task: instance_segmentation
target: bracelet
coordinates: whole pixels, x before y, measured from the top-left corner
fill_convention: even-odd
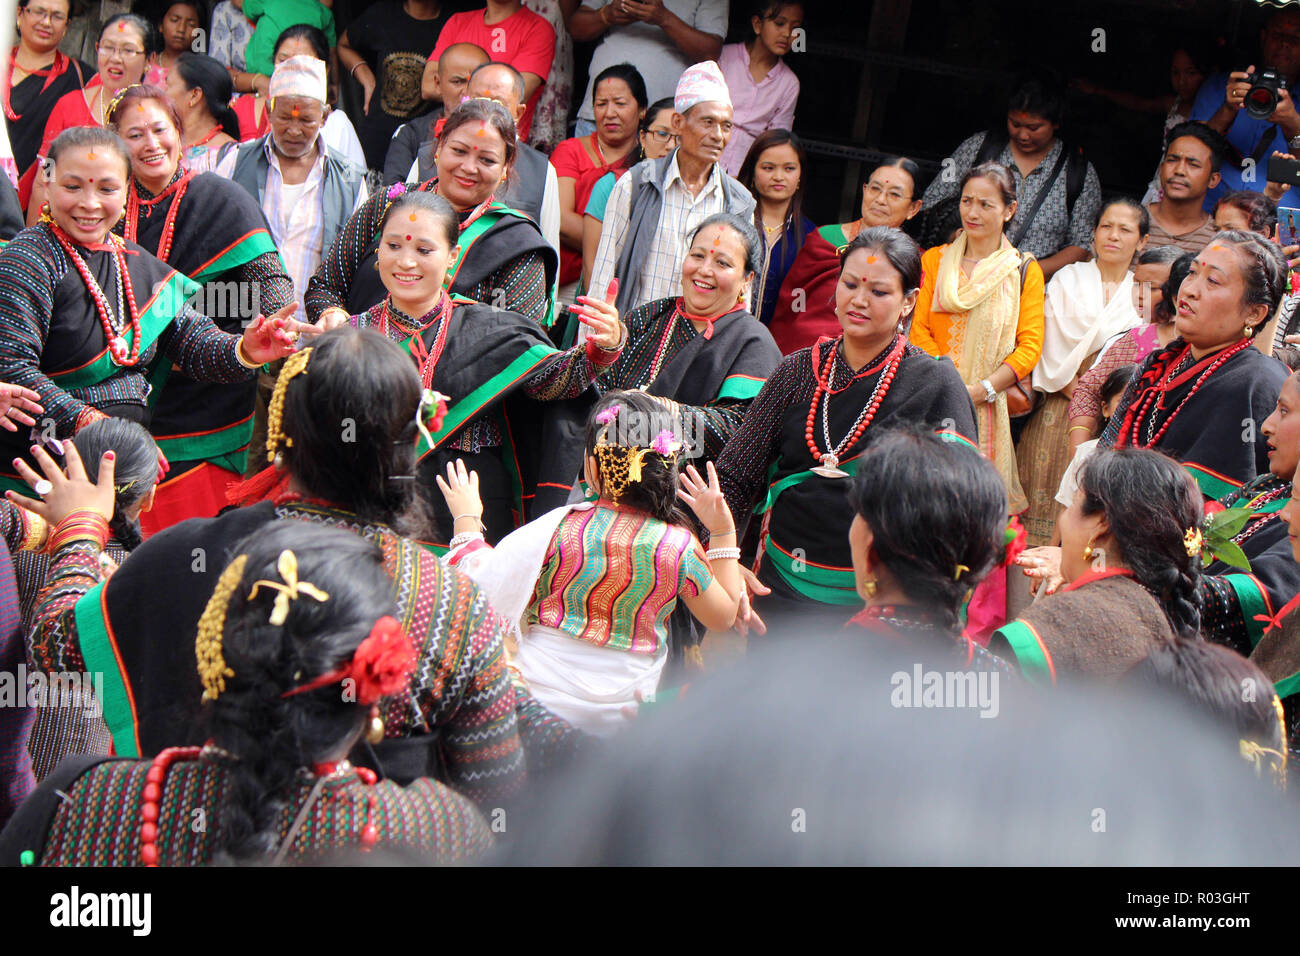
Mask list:
[[[337,306],[330,306],[323,310],[318,317],[318,321],[322,320],[332,313],[337,312],[342,314],[345,320],[350,318],[350,314],[344,308]]]
[[[709,549],[706,553],[706,559],[711,562],[715,560],[735,559],[739,560],[742,550],[738,547],[732,547],[730,548],[723,548]]]
[[[1092,430],[1091,426],[1075,425],[1071,426],[1067,429],[1067,434],[1075,430],[1080,429],[1089,432],[1093,431]]]
[[[261,367],[261,363],[254,363],[246,355],[243,349],[243,342],[242,337],[236,341],[235,355],[239,364],[248,369],[256,369]]]
[[[735,527],[722,531],[714,531],[709,529],[710,538],[720,536],[733,535],[737,533],[737,529]]]
[[[606,12],[610,10],[610,4],[601,7],[600,14],[600,18],[605,27],[607,28],[612,25],[612,20],[606,17]]]
[[[453,523],[457,520],[464,518],[471,518],[476,521],[480,529],[485,527],[480,514],[464,513],[466,514],[452,515]]]
[[[362,66],[367,65],[364,59],[359,62],[351,69],[350,74],[355,79],[355,71]]]
[[[93,406],[87,405],[78,416],[74,428],[74,433],[79,431],[93,422],[109,417],[106,414]]]
[[[94,510],[84,509],[72,512],[61,520],[50,535],[46,551],[52,556],[66,544],[79,540],[94,540],[102,550],[110,536],[108,519]]]
[[[18,509],[24,523],[24,535],[19,547],[19,551],[34,552],[43,550],[48,540],[50,528],[48,523],[42,516]]]
[[[477,540],[485,540],[482,532],[476,531],[472,532],[463,532],[452,537],[449,543],[449,550],[453,550],[470,541]]]

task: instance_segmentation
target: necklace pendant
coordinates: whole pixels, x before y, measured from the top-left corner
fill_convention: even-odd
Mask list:
[[[109,346],[110,355],[117,365],[124,365],[128,354],[127,344],[125,338],[119,335],[111,340]]]
[[[832,479],[841,479],[850,477],[848,473],[838,468],[839,460],[834,454],[825,454],[821,456],[821,465],[815,466],[810,469],[813,473],[825,478]]]

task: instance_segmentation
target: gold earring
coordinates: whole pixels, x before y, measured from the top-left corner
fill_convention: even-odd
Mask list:
[[[871,599],[875,597],[877,593],[878,587],[876,579],[867,578],[862,580],[861,585],[861,589],[864,595],[867,599]]]
[[[384,740],[385,734],[385,725],[379,711],[378,705],[373,705],[370,710],[368,725],[366,733],[366,740],[372,745],[378,745]]]
[[[1090,544],[1085,547],[1083,554],[1083,558],[1086,560],[1090,560],[1094,554],[1094,550],[1091,544]]]
[[[1249,338],[1253,337],[1254,327],[1247,323],[1243,328],[1243,337]]]

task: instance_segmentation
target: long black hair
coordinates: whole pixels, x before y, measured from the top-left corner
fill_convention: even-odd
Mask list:
[[[872,551],[916,606],[935,614],[946,628],[957,631],[959,609],[966,595],[1002,560],[1007,516],[1006,489],[994,466],[970,447],[917,428],[887,430],[875,438],[864,453],[848,493],[851,505],[873,533]]]
[[[763,228],[761,205],[755,183],[756,167],[764,151],[787,144],[794,150],[800,167],[799,185],[792,195],[787,217],[791,224],[795,248],[800,249],[807,235],[802,210],[802,202],[808,177],[806,152],[799,138],[787,129],[768,129],[755,139],[742,163],[737,178],[755,198],[754,224],[757,230]]]
[[[648,448],[659,434],[666,430],[686,449],[678,419],[667,407],[646,393],[639,391],[614,391],[604,394],[592,409],[587,422],[585,436],[586,456],[597,458],[599,479],[602,485],[602,496],[608,492],[609,478],[597,452],[597,444],[615,445],[625,449]],[[660,520],[694,529],[696,525],[678,503],[678,456],[668,458],[652,452],[644,456],[640,481],[628,481],[617,503],[639,509]],[[617,411],[608,422],[600,420],[616,407]],[[616,468],[622,471],[622,461]]]
[[[230,104],[233,93],[232,81],[228,70],[215,58],[200,53],[186,52],[177,57],[175,68],[188,90],[199,89],[203,95],[204,107],[226,134],[238,140],[240,135],[238,118]]]
[[[305,372],[292,378],[286,386],[282,424],[284,434],[292,441],[282,450],[285,466],[312,497],[320,497],[353,512],[364,520],[389,524],[412,537],[431,538],[428,506],[415,478],[416,414],[422,391],[416,367],[400,346],[378,333],[344,326],[318,337]]]
[[[82,461],[88,478],[93,482],[97,482],[100,460],[105,452],[115,452],[114,473],[115,499],[110,528],[113,537],[126,551],[132,551],[143,542],[138,519],[128,519],[125,512],[149,495],[155,488],[158,471],[158,448],[150,434],[138,423],[121,418],[109,417],[91,423],[77,432],[72,440]]]
[[[380,617],[396,614],[392,585],[377,544],[352,532],[296,521],[278,521],[237,544],[236,555],[248,555],[242,572],[229,590],[221,646],[222,657],[234,676],[227,676],[225,689],[206,706],[207,730],[215,744],[236,757],[230,764],[231,786],[221,814],[215,861],[226,863],[262,859],[275,848],[286,803],[297,785],[299,769],[338,755],[360,729],[367,710],[334,684],[285,698],[283,694],[337,668],[349,659]],[[254,581],[282,581],[277,562],[285,549],[294,553],[299,581],[308,582],[329,595],[324,602],[303,594],[292,600],[283,626],[269,623],[276,592],[263,586],[250,601]]]
[[[1200,552],[1188,555],[1187,533],[1200,527],[1203,516],[1203,498],[1196,484],[1181,465],[1160,452],[1148,449],[1127,448],[1119,450],[1098,450],[1083,467],[1078,482],[1083,494],[1082,514],[1088,516],[1103,513],[1123,563],[1160,602],[1175,634],[1190,639],[1199,633],[1202,600],[1199,590],[1201,566]]]

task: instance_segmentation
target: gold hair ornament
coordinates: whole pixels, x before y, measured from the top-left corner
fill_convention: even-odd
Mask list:
[[[128,91],[138,87],[143,87],[143,84],[137,83],[126,86],[116,94],[110,100],[105,109],[103,116],[106,125],[116,125],[112,118]]]
[[[644,464],[648,455],[657,453],[667,468],[674,462],[682,444],[672,439],[671,432],[661,431],[654,440],[651,447],[625,446],[608,442],[608,431],[614,416],[609,416],[594,449],[602,491],[617,503],[631,483],[642,482]]]
[[[277,569],[284,583],[263,579],[257,580],[247,598],[251,602],[257,595],[262,586],[278,591],[268,622],[274,626],[284,625],[288,615],[290,602],[297,599],[299,595],[303,594],[323,603],[329,599],[329,594],[307,582],[298,580],[298,569],[296,556],[292,550],[285,549],[281,552],[277,560]]]
[[[1203,536],[1201,530],[1195,526],[1186,530],[1184,537],[1185,549],[1188,557],[1195,557],[1201,553],[1203,548]]]
[[[198,673],[204,688],[203,700],[216,700],[225,689],[225,678],[234,676],[234,672],[227,665],[222,652],[223,633],[230,598],[236,590],[248,560],[248,555],[239,555],[221,574],[210,598],[198,622],[195,646]]]
[[[282,442],[285,448],[292,446],[292,439],[285,435],[282,430],[283,411],[288,384],[293,377],[306,372],[309,359],[313,351],[312,347],[307,347],[287,357],[276,381],[268,407],[267,438],[267,461],[273,463]]]

